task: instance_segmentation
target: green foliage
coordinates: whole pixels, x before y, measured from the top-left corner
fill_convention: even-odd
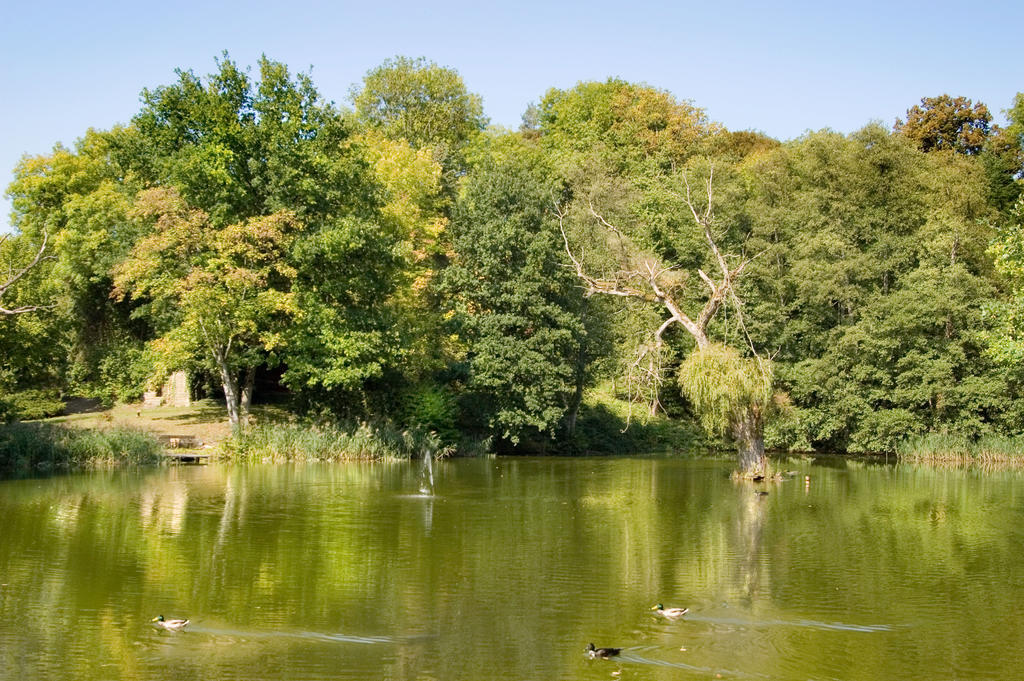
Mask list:
[[[989,332],[985,335],[989,353],[1001,364],[1008,367],[1019,367],[1024,361],[1024,196],[1016,204],[1011,212],[1010,219],[1000,225],[989,249],[997,270],[1010,284],[1012,295],[1008,300],[990,303],[986,309],[989,321]]]
[[[351,218],[340,220],[297,244],[294,253],[297,275],[294,290],[297,323],[288,330],[288,345],[281,350],[287,367],[284,382],[295,390],[310,388],[358,390],[366,380],[382,376],[385,367],[396,362],[400,343],[395,326],[396,315],[391,299],[396,289],[403,264],[398,236],[371,222]]]
[[[756,261],[744,288],[747,327],[759,347],[778,348],[774,364],[779,383],[793,401],[794,416],[784,429],[771,432],[774,446],[833,449],[889,450],[902,435],[935,429],[956,430],[976,436],[989,432],[1013,432],[1022,426],[1017,380],[985,358],[980,332],[982,304],[998,295],[985,249],[991,236],[985,170],[975,158],[946,153],[921,154],[903,138],[871,125],[850,137],[820,132],[784,145],[747,166],[755,192],[751,213],[758,216],[754,233],[775,244],[769,258]]]
[[[425,382],[412,387],[403,395],[400,411],[403,423],[410,427],[418,428],[437,433],[443,443],[458,443],[459,435],[456,425],[458,414],[456,398],[447,387],[431,382]]]
[[[1017,93],[1012,107],[1005,111],[1010,121],[1009,125],[1004,128],[994,127],[981,156],[989,181],[989,193],[992,206],[1007,214],[1024,191],[1024,93]]]
[[[115,295],[149,303],[143,309],[164,335],[150,346],[170,367],[181,366],[182,356],[195,355],[204,356],[210,369],[221,373],[233,423],[237,423],[238,386],[231,383],[238,371],[251,370],[265,361],[266,353],[275,351],[284,343],[282,332],[295,309],[290,287],[296,273],[285,256],[299,227],[293,214],[284,211],[265,217],[252,218],[217,229],[203,211],[190,207],[174,190],[154,189],[141,193],[136,213],[143,219],[156,219],[150,235],[136,243],[129,257],[115,268]]]
[[[55,468],[93,468],[130,465],[150,465],[161,461],[162,446],[154,436],[128,428],[114,428],[103,430],[88,430],[43,423],[13,423],[0,426],[0,470],[14,471],[23,470],[47,470]]]
[[[454,258],[444,274],[443,290],[449,297],[455,324],[467,346],[470,371],[468,388],[485,404],[490,426],[502,437],[516,444],[522,436],[540,433],[553,434],[572,405],[578,380],[577,366],[584,330],[578,310],[582,302],[573,274],[561,265],[561,250],[556,225],[549,210],[553,191],[538,155],[526,153],[513,159],[500,159],[480,165],[465,183],[451,228]]]
[[[707,347],[695,350],[679,365],[678,383],[684,394],[693,404],[702,426],[710,436],[719,436],[725,434],[753,408],[763,413],[771,404],[773,379],[771,368],[768,363],[759,359],[742,357],[736,350],[720,344],[712,344]]]
[[[460,76],[452,69],[440,66],[421,57],[416,59],[398,56],[373,69],[365,76],[362,89],[353,92],[352,97],[358,118],[365,124],[382,132],[390,139],[404,139],[416,148],[438,146],[444,155],[456,149],[486,125],[480,97],[468,92]]]
[[[137,398],[146,383],[177,367],[218,378],[241,410],[255,369],[279,368],[297,403],[318,414],[396,418],[455,442],[461,433],[544,449],[553,443],[598,451],[618,426],[615,406],[586,404],[585,389],[624,370],[652,376],[645,393],[655,403],[664,377],[678,371],[690,401],[662,399],[662,410],[689,421],[691,406],[715,434],[736,426],[745,403],[758,411],[753,430],[771,404],[749,361],[724,348],[753,346],[772,355],[775,378],[791,402],[785,417],[768,425],[768,443],[780,448],[888,451],[909,434],[945,433],[968,440],[1024,432],[1024,294],[1024,205],[1019,201],[1024,173],[1024,94],[1015,98],[1006,128],[997,128],[984,105],[946,96],[924,99],[893,132],[873,124],[849,136],[823,131],[783,144],[757,133],[725,131],[696,107],[654,87],[613,79],[551,90],[526,114],[521,132],[487,130],[481,104],[455,71],[422,59],[394,58],[366,74],[350,116],[321,98],[310,77],[263,57],[253,74],[224,57],[208,77],[178,71],[175,83],[143,91],[143,107],[129,126],[85,133],[74,146],[23,159],[9,188],[16,234],[0,242],[0,272],[15,272],[32,259],[46,234],[48,256],[3,294],[4,306],[56,305],[0,320],[0,386],[5,416],[50,413],[54,394],[101,397],[106,403]],[[715,278],[721,266],[686,201],[699,211],[713,207],[710,235],[732,265],[750,259],[729,303],[709,311],[703,338],[666,323],[666,297],[693,318],[709,300],[702,273]],[[618,286],[617,296],[585,298],[574,265]],[[644,272],[657,272],[658,286],[621,303],[646,283]],[[692,354],[694,339],[714,341],[714,355]],[[714,205],[699,187],[714,174]],[[569,264],[560,226],[577,253]]]
[[[133,402],[141,399],[151,379],[158,374],[157,364],[158,360],[141,344],[137,344],[128,339],[123,340],[105,351],[99,362],[99,374],[98,389],[94,394],[102,400],[105,405],[111,405],[120,402]]]
[[[709,439],[690,418],[676,418],[663,414],[641,416],[635,414],[629,403],[612,395],[611,383],[603,383],[588,392],[581,408],[575,435],[564,450],[574,453],[592,454],[628,455],[640,452],[670,452],[677,454],[709,450],[723,443],[714,438]]]
[[[58,145],[51,154],[24,158],[15,170],[15,178],[8,189],[14,208],[11,219],[20,233],[12,242],[22,248],[48,236],[47,253],[53,259],[44,261],[24,278],[25,291],[16,291],[22,304],[27,304],[26,294],[36,303],[44,299],[55,306],[7,325],[0,334],[19,337],[5,346],[12,348],[10,366],[23,386],[45,381],[69,392],[91,393],[98,389],[98,363],[102,354],[96,350],[126,338],[137,340],[146,334],[144,326],[130,323],[127,310],[109,300],[109,268],[127,252],[138,231],[126,215],[135,185],[122,168],[111,161],[112,141],[130,136],[129,130],[117,129],[107,133],[88,131],[72,151]]]
[[[65,402],[61,397],[59,391],[53,388],[38,388],[18,391],[6,397],[10,414],[22,420],[36,420],[59,415],[63,413]]]
[[[217,62],[218,70],[204,80],[190,72],[178,71],[178,83],[142,91],[143,109],[132,121],[141,137],[130,155],[137,162],[137,171],[148,183],[175,185],[189,204],[207,213],[216,227],[286,210],[302,221],[312,221],[364,203],[367,197],[364,180],[365,167],[344,146],[350,134],[341,113],[323,101],[307,73],[292,77],[286,66],[262,56],[256,81],[226,56]]]
[[[916,415],[909,410],[903,409],[887,409],[867,413],[861,418],[858,430],[852,437],[847,451],[875,453],[895,451],[899,443],[920,430],[921,424]]]
[[[554,153],[564,167],[572,155],[598,153],[606,159],[612,172],[624,172],[646,163],[665,169],[683,161],[699,149],[699,143],[719,127],[708,121],[704,112],[688,103],[677,101],[670,93],[647,86],[634,84],[617,79],[610,79],[604,82],[582,82],[569,90],[550,89],[541,101],[538,122],[543,144]]]

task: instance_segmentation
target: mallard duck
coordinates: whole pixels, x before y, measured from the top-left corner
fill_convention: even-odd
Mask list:
[[[184,629],[189,623],[189,619],[171,619],[169,620],[165,619],[163,615],[159,615],[152,620],[157,626],[158,626],[168,630],[177,631]]]
[[[589,657],[593,659],[596,658],[606,659],[620,654],[622,648],[612,648],[608,647],[596,648],[593,643],[589,643],[585,649]]]
[[[655,613],[658,614],[669,619],[676,619],[681,617],[686,614],[689,610],[688,608],[665,608],[660,602],[650,609],[657,612]]]

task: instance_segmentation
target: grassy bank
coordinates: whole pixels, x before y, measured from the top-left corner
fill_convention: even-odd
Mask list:
[[[292,412],[286,404],[257,405],[252,412],[253,423],[240,434],[233,436],[222,402],[206,399],[185,407],[160,407],[145,409],[136,404],[121,404],[108,409],[93,407],[34,423],[13,424],[0,441],[0,470],[15,468],[79,468],[159,461],[160,446],[156,438],[192,437],[202,441],[218,459],[241,462],[389,460],[451,455],[477,456],[503,450],[509,453],[622,455],[700,449],[708,444],[689,421],[672,419],[661,414],[652,417],[636,406],[630,419],[628,404],[613,395],[611,389],[590,391],[581,410],[574,438],[524,440],[516,447],[485,437],[486,433],[463,437],[456,447],[447,447],[437,435],[422,427],[400,428],[388,421],[312,424]]]
[[[915,463],[932,463],[962,465],[1024,465],[1024,438],[1015,438],[996,436],[983,437],[975,441],[962,436],[942,434],[928,434],[905,441],[898,449],[898,454],[903,461]]]
[[[114,427],[103,429],[82,429],[47,423],[12,423],[0,426],[0,470],[11,472],[39,470],[90,468],[153,464],[161,460],[162,446],[156,437],[140,430],[123,427]]]
[[[253,425],[223,443],[221,449],[224,456],[235,461],[253,462],[278,461],[385,460],[443,456],[450,453],[435,433],[420,429],[399,429],[386,423],[372,424],[363,422],[346,427],[339,425],[320,426],[289,423],[274,423]]]

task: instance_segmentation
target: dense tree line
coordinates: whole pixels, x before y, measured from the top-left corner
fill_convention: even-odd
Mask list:
[[[310,79],[264,57],[251,73],[224,56],[208,78],[180,71],[174,83],[142,92],[142,108],[127,126],[87,131],[73,148],[22,159],[10,188],[16,236],[1,242],[3,311],[29,311],[0,317],[0,398],[9,416],[44,412],[71,394],[132,401],[174,369],[186,369],[197,384],[225,398],[231,422],[243,426],[262,375],[288,389],[295,409],[325,417],[384,418],[438,430],[448,441],[492,437],[503,447],[572,450],[597,388],[630,405],[636,420],[660,414],[705,425],[710,434],[735,439],[754,469],[762,447],[886,452],[909,435],[931,432],[1019,435],[1024,429],[1020,330],[1024,244],[1024,94],[1015,96],[1006,128],[994,124],[986,105],[944,95],[924,99],[890,130],[873,123],[850,135],[823,130],[783,143],[758,133],[729,131],[697,107],[656,88],[613,79],[547,92],[515,131],[488,127],[480,98],[469,92],[456,72],[422,59],[395,58],[372,70],[351,94],[351,109],[324,100]]]

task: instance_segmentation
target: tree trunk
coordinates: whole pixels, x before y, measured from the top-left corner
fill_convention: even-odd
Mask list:
[[[255,367],[248,367],[245,372],[245,376],[241,394],[239,414],[240,422],[243,426],[248,425],[250,408],[254,387]]]
[[[233,431],[237,431],[240,426],[239,404],[240,398],[237,380],[227,364],[226,359],[222,353],[215,353],[215,356],[221,376],[225,397],[226,406],[229,422]]]
[[[747,408],[740,420],[733,424],[733,433],[738,449],[738,467],[741,475],[749,476],[764,475],[767,471],[767,460],[764,449],[763,428],[763,423],[757,408]]]

